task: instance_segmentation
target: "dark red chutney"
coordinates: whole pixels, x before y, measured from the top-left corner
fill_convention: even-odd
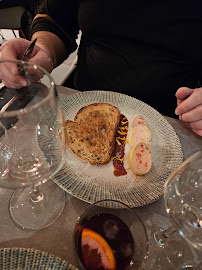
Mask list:
[[[122,114],[121,113],[119,126],[117,130],[116,141],[113,153],[112,152],[112,157],[114,169],[114,175],[117,176],[121,176],[127,174],[127,172],[124,167],[124,163],[125,147],[126,139],[128,131],[128,119]]]

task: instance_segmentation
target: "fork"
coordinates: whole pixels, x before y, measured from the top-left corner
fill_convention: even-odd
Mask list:
[[[37,40],[37,38],[35,38],[28,47],[24,53],[21,59],[22,62],[18,67],[20,75],[24,75],[22,74],[24,73],[26,68],[24,67],[23,62],[25,58],[26,57],[30,57],[33,51],[35,44]]]

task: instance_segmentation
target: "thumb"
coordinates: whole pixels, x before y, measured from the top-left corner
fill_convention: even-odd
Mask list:
[[[175,95],[177,99],[181,100],[181,101],[185,99],[190,96],[193,92],[194,90],[187,87],[182,87],[178,89]]]

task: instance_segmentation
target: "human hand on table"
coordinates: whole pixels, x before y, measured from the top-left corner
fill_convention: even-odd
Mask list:
[[[25,51],[30,44],[30,41],[20,38],[15,38],[4,43],[0,48],[0,60],[7,60],[5,59],[14,60],[21,59]],[[27,85],[27,83],[24,77],[19,74],[18,67],[17,65],[10,63],[12,64],[9,64],[1,65],[0,74],[0,78],[3,82],[5,86],[13,88],[20,88]],[[52,60],[44,50],[39,47],[40,46],[35,45],[35,46],[30,59],[26,59],[26,58],[23,60],[31,62],[42,67],[49,72],[51,72],[53,68],[53,62]]]
[[[179,115],[179,119],[187,124],[187,126],[191,128],[194,132],[200,136],[202,136],[202,86],[201,88],[191,89],[186,87],[182,87],[177,90],[176,94],[177,102],[177,107],[175,111],[176,115]]]

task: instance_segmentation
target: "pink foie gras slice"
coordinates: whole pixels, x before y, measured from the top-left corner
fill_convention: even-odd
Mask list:
[[[143,142],[147,144],[150,150],[151,146],[152,137],[150,129],[145,125],[140,124],[142,125],[138,125],[133,128],[128,140],[128,142],[131,148],[135,145],[141,142]]]
[[[134,115],[131,121],[131,128],[133,129],[135,126],[140,125],[146,125],[146,122],[143,116],[139,115]]]
[[[142,142],[137,144],[131,149],[131,150],[129,154],[129,164],[132,171],[137,175],[143,175],[147,173],[148,173],[152,166],[152,157],[150,149],[149,150],[148,145]]]

